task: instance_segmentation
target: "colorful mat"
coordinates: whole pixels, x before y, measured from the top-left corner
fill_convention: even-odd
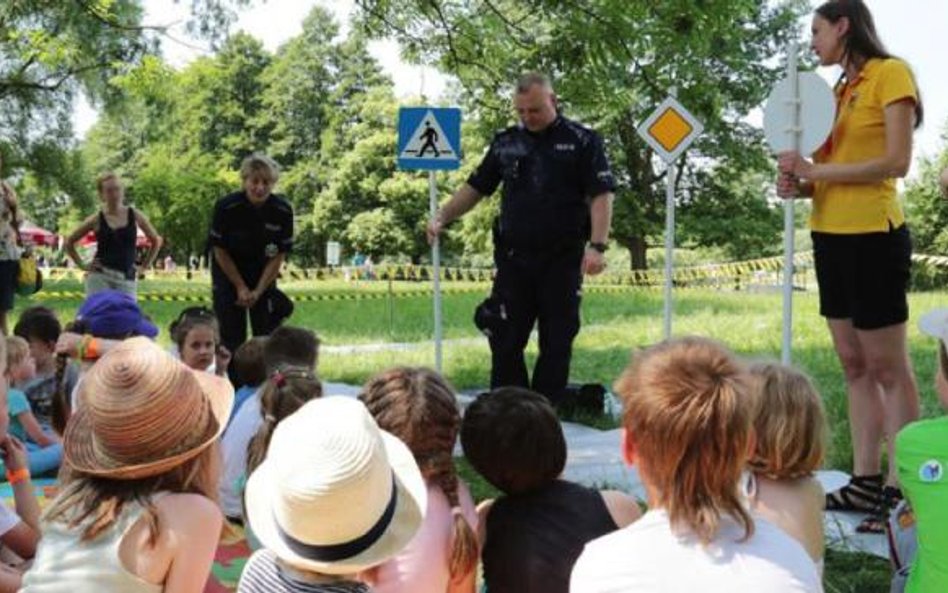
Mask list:
[[[220,540],[212,568],[212,572],[204,589],[204,593],[230,593],[236,591],[238,581],[244,565],[251,554],[242,527],[228,524]],[[35,491],[41,508],[44,508],[55,495],[57,488],[55,479],[38,479],[34,481]],[[14,505],[12,486],[3,481],[0,485],[0,497],[6,505],[12,509]]]

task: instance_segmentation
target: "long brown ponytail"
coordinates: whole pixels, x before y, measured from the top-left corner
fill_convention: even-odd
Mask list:
[[[459,482],[453,459],[453,452],[460,425],[460,415],[453,391],[441,376],[426,368],[393,368],[368,380],[359,397],[382,428],[402,440],[412,452],[426,481],[438,486],[449,501],[453,518],[453,529],[449,562],[449,569],[452,579],[456,581],[468,576],[476,567],[480,552],[475,532],[464,516],[459,495]]]

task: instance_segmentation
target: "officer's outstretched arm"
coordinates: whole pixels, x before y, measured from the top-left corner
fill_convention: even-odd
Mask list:
[[[452,198],[439,209],[438,214],[443,225],[449,224],[462,216],[476,205],[482,199],[482,194],[475,189],[469,184],[465,183],[453,194]]]

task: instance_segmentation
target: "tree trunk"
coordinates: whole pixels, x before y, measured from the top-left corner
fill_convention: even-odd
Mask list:
[[[648,245],[645,237],[639,236],[633,236],[628,239],[627,246],[630,254],[631,266],[631,270],[643,270],[647,269],[647,260],[646,258]]]

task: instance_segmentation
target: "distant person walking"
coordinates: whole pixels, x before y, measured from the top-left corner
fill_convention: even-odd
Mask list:
[[[102,205],[100,211],[84,220],[66,239],[64,249],[78,268],[87,272],[85,283],[87,296],[108,289],[124,292],[135,297],[137,293],[137,279],[144,276],[144,272],[153,265],[163,241],[146,216],[140,211],[124,204],[124,188],[117,174],[109,172],[100,175],[97,181],[97,189]],[[84,262],[76,249],[77,243],[91,231],[95,233],[96,251],[91,263]],[[141,229],[151,245],[140,267],[136,265],[137,228]]]

